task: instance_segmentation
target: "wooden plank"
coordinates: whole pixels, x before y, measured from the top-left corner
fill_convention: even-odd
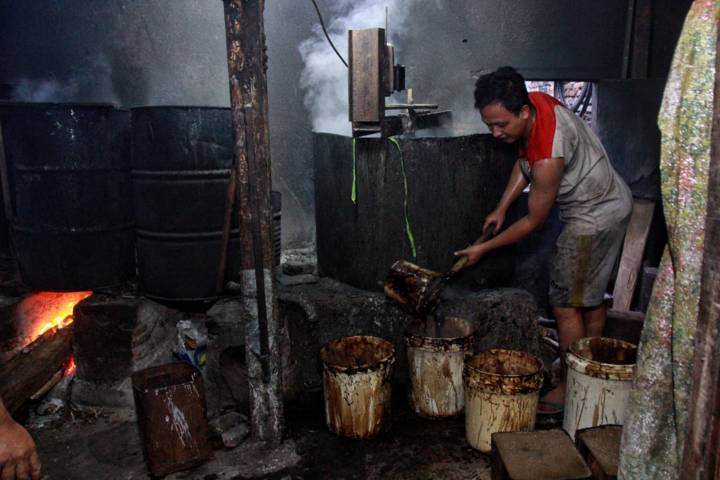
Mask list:
[[[618,425],[604,425],[602,426],[582,429],[577,432],[575,442],[578,450],[589,467],[593,474],[593,480],[615,480],[617,477],[619,460],[622,426]]]
[[[620,311],[609,309],[607,313],[603,336],[626,341],[638,346],[644,322],[644,314],[640,312],[626,311]]]
[[[636,199],[633,205],[633,209],[624,242],[620,264],[613,292],[613,310],[629,311],[637,283],[647,238],[655,208],[655,201]]]
[[[697,329],[695,335],[695,349],[692,394],[689,403],[688,427],[685,442],[681,472],[681,478],[685,480],[694,479],[698,480],[720,478],[720,463],[718,457],[720,430],[720,346],[719,338],[720,322],[720,232],[720,127],[720,54],[716,59],[714,104],[708,189],[708,196],[700,300]],[[720,52],[720,38],[717,44],[717,51]]]
[[[652,0],[636,0],[635,8],[632,41],[631,78],[643,79],[647,77],[648,71],[652,18]]]
[[[382,80],[382,71],[381,67],[384,63],[385,45],[385,34],[384,29],[349,30],[349,100],[350,122],[378,122],[384,117],[384,90]]]

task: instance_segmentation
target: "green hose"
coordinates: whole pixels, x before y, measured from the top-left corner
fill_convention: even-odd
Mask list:
[[[413,258],[417,258],[415,241],[409,219],[408,212],[408,185],[405,171],[403,155],[402,152],[401,147],[397,139],[393,137],[389,137],[389,141],[394,144],[397,148],[400,156],[401,170],[403,178],[404,194],[404,214],[406,234],[410,245]]]

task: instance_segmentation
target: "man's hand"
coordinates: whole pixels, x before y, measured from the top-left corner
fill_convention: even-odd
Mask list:
[[[494,225],[493,234],[497,234],[501,228],[504,222],[505,216],[505,212],[502,208],[497,208],[489,214],[485,219],[483,227],[483,233],[488,229],[490,225]]]
[[[32,480],[39,480],[41,468],[35,444],[29,434],[24,428],[14,421],[8,416],[0,418],[0,480],[24,480],[32,478]]]
[[[485,245],[485,243],[480,243],[482,244],[473,245],[461,250],[454,252],[454,256],[463,256],[467,257],[467,262],[464,267],[467,267],[473,265],[479,261],[487,252]]]

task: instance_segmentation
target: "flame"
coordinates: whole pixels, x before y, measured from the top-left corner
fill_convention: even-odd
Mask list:
[[[63,374],[63,378],[64,377],[71,375],[75,372],[77,367],[75,362],[74,357],[70,357],[70,359],[64,370]]]
[[[49,330],[54,328],[61,329],[69,325],[73,322],[73,312],[74,306],[82,300],[90,296],[94,292],[88,291],[70,292],[61,294],[54,292],[40,292],[39,295],[43,295],[53,299],[62,294],[62,302],[57,302],[57,306],[44,312],[41,317],[36,319],[35,323],[37,326],[30,338],[34,340]]]

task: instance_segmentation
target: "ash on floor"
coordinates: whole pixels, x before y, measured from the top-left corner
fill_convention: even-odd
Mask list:
[[[165,477],[170,480],[192,479],[211,480],[267,479],[280,480],[319,479],[469,479],[490,479],[489,458],[469,447],[464,438],[464,420],[462,416],[441,420],[431,420],[418,417],[407,407],[407,392],[396,387],[393,404],[393,414],[389,430],[378,438],[366,442],[340,438],[330,433],[325,426],[322,392],[318,391],[303,395],[301,400],[286,405],[287,440],[274,450],[248,440],[233,450],[217,450],[213,459],[201,467]],[[33,432],[43,464],[43,480],[121,479],[133,480],[150,478],[143,460],[140,441],[135,423],[122,416],[102,415],[66,418]]]

